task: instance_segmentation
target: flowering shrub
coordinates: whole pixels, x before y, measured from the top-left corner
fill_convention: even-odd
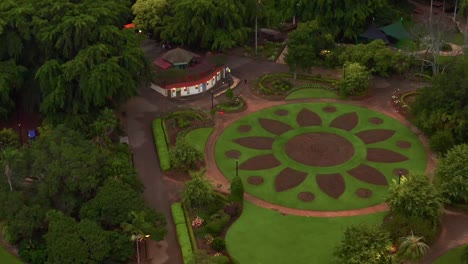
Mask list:
[[[193,228],[194,227],[199,227],[203,224],[204,220],[201,218],[197,216],[196,216],[194,220],[191,223]]]
[[[206,244],[210,245],[213,241],[214,239],[212,235],[208,234],[207,233],[204,237],[204,240]]]

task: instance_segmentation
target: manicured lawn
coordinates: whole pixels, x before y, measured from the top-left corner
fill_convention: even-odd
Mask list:
[[[329,98],[336,99],[340,98],[336,93],[321,89],[308,88],[304,89],[301,89],[293,92],[286,97],[286,100],[298,99],[305,98]]]
[[[0,245],[0,263],[5,264],[21,264],[22,262],[20,261],[15,257],[8,252],[2,247]]]
[[[404,125],[389,117],[371,110],[347,104],[329,103],[297,103],[272,107],[249,115],[235,122],[226,128],[217,141],[215,151],[217,165],[226,177],[232,177],[233,162],[236,158],[228,157],[227,152],[236,150],[240,155],[238,159],[241,168],[243,163],[257,156],[271,154],[280,162],[278,166],[255,170],[251,169],[247,170],[240,168],[239,175],[243,181],[247,192],[272,203],[294,208],[314,210],[346,210],[366,207],[384,202],[388,186],[368,183],[351,176],[348,171],[362,164],[372,167],[382,173],[389,184],[398,179],[393,170],[401,168],[411,171],[423,172],[426,167],[427,157],[423,146],[414,133]],[[292,159],[286,152],[284,146],[292,137],[309,132],[322,132],[338,135],[347,140],[354,146],[355,152],[351,159],[335,166],[321,167],[307,165]],[[344,178],[345,190],[337,199],[328,195],[317,185],[317,174],[332,174],[339,173]],[[288,167],[307,174],[305,180],[298,185],[283,191],[275,191],[276,177]],[[397,162],[378,162],[366,160],[367,148],[377,148],[389,150],[406,156],[408,160]],[[355,133],[375,129],[384,129],[394,131],[394,135],[383,141],[367,144],[357,137]],[[265,137],[274,139],[271,149],[256,149],[237,144],[234,140],[249,137]],[[360,120],[350,132],[329,126],[331,122],[342,115],[355,112]],[[280,121],[294,128],[278,136],[263,129],[259,122],[259,118]],[[319,115],[322,121],[322,126],[300,126],[295,119],[304,108]],[[315,199],[310,202],[305,202],[298,198],[298,194],[302,192],[309,192],[315,194]],[[358,188],[366,188],[373,192],[372,196],[368,198],[357,197],[356,192]],[[259,176],[263,178],[263,183],[259,185],[249,184],[248,180],[250,176]],[[398,141],[407,141],[412,146],[404,149],[397,146]],[[369,122],[369,118],[379,117],[383,123],[377,124]],[[326,112],[322,109],[328,106],[336,107],[336,112]],[[238,131],[243,126],[249,126],[251,130],[244,132]],[[274,112],[278,110],[288,111],[286,115],[279,115]]]
[[[267,264],[271,263],[280,264],[288,264],[292,263],[299,264],[316,263],[321,264],[334,263],[332,254],[335,247],[341,239],[344,230],[348,225],[362,224],[376,224],[381,222],[386,213],[381,213],[369,215],[352,217],[326,218],[319,218],[292,216],[288,215],[284,216],[272,210],[261,208],[249,203],[245,203],[243,214],[233,225],[229,230],[226,237],[226,242],[227,248],[231,256],[240,263],[261,264]]]
[[[186,140],[192,144],[203,153],[205,153],[205,146],[207,141],[213,130],[213,128],[209,127],[205,128],[199,128],[192,130],[185,135]]]
[[[443,255],[435,260],[433,263],[434,264],[467,264],[462,262],[461,257],[463,253],[464,250],[468,245],[464,245],[453,249],[447,252]]]

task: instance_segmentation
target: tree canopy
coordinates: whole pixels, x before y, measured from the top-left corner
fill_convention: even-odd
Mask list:
[[[164,19],[164,26],[161,35],[162,38],[180,44],[195,45],[201,48],[216,50],[222,50],[234,47],[242,43],[246,40],[248,30],[244,23],[245,13],[246,13],[245,6],[229,0],[180,0],[171,2],[171,11],[168,16]]]
[[[468,148],[468,144],[462,144],[456,146],[449,150],[447,154],[442,158],[440,159],[436,169],[435,178],[437,186],[439,186],[443,194],[448,200],[451,203],[468,203]]]

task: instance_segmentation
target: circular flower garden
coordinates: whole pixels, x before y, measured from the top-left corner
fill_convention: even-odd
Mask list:
[[[215,154],[218,167],[229,180],[235,175],[237,160],[239,165],[239,175],[242,179],[247,192],[259,198],[272,203],[293,208],[315,210],[346,210],[366,207],[383,202],[389,184],[394,180],[398,181],[398,173],[405,174],[409,171],[425,171],[427,158],[423,146],[414,133],[396,120],[372,110],[347,104],[331,103],[294,103],[268,108],[242,118],[226,128],[216,142]]]

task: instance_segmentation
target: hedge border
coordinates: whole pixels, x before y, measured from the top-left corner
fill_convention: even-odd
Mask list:
[[[399,100],[402,102],[403,106],[404,107],[409,108],[407,109],[411,110],[411,108],[405,100],[406,97],[419,94],[421,93],[417,91],[412,91],[410,92],[404,93],[400,98]]]
[[[168,144],[167,139],[168,141],[167,131],[165,128],[165,123],[163,119],[158,118],[154,120],[153,121],[152,126],[154,141],[159,158],[160,165],[161,169],[165,171],[170,169],[171,168]]]
[[[198,244],[192,227],[191,222],[190,216],[187,205],[184,203],[182,203],[181,206],[183,210],[185,217],[185,221],[189,235],[191,242],[192,246],[192,250],[194,251],[198,250]]]
[[[180,245],[184,263],[186,264],[191,263],[194,254],[191,240],[189,235],[189,231],[187,227],[186,219],[182,204],[180,203],[173,203],[171,206],[171,211],[174,221],[179,244]]]

